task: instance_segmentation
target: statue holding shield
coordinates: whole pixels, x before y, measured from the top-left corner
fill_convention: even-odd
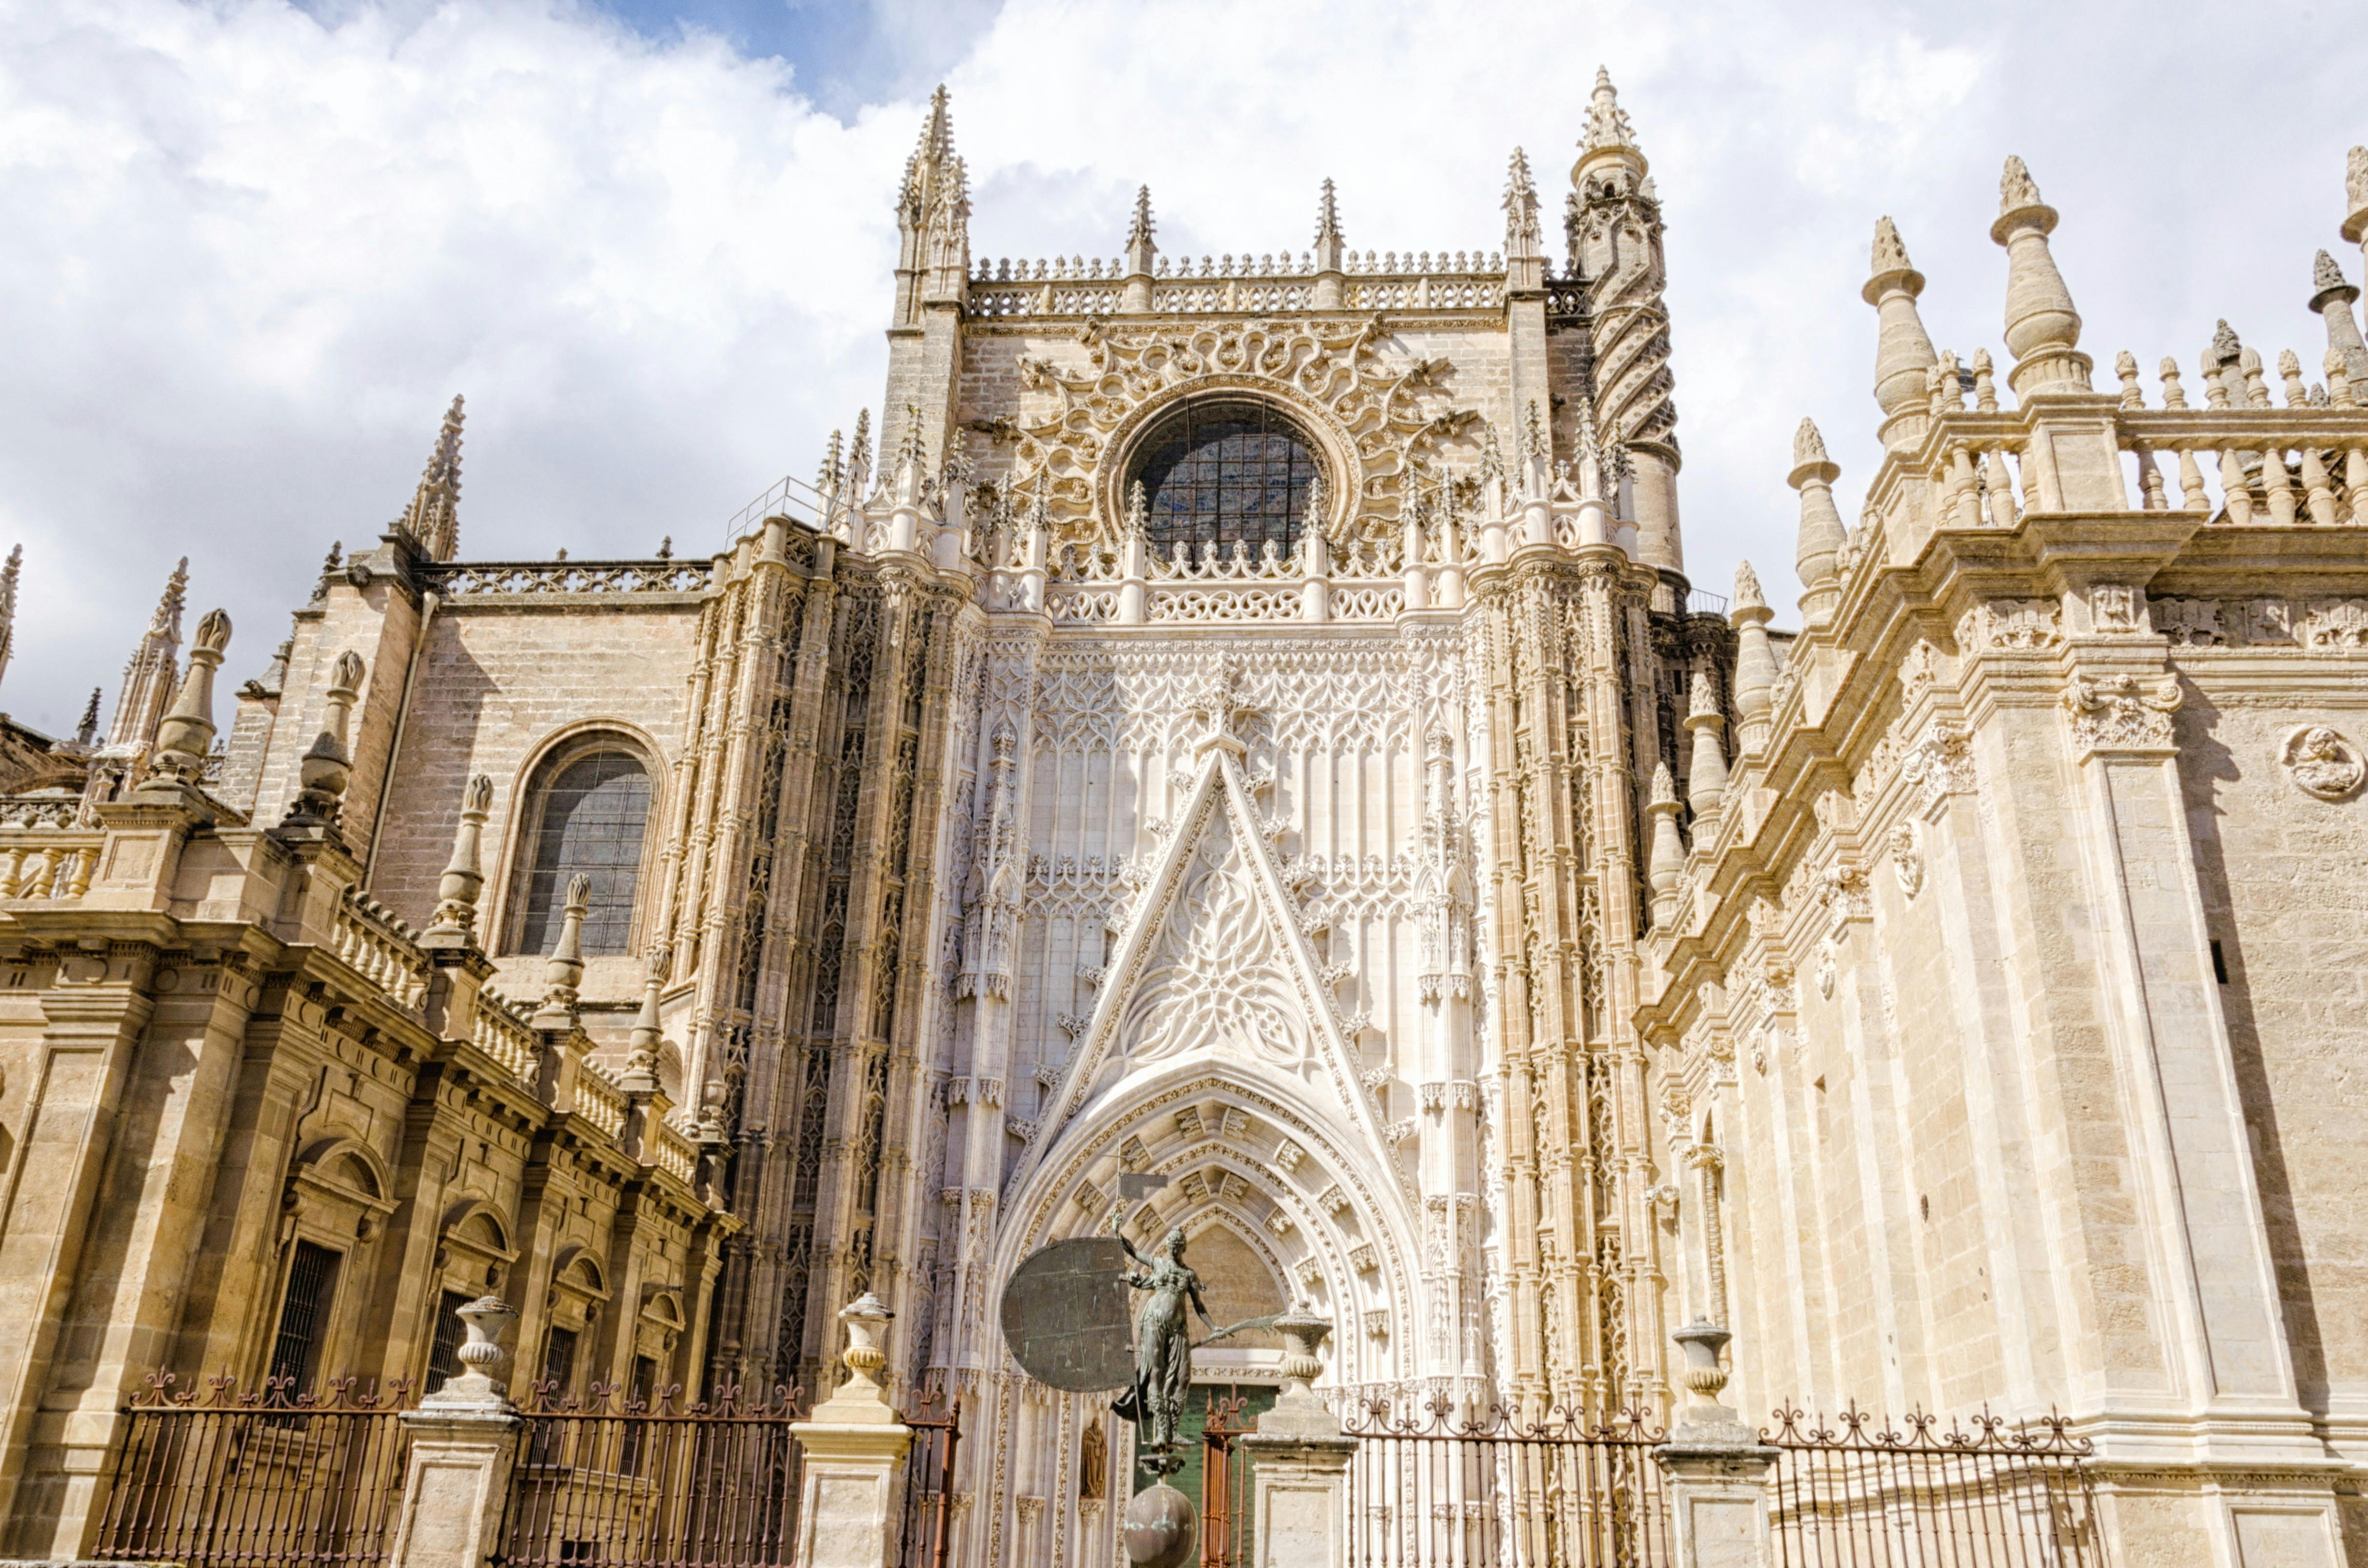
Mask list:
[[[1136,1319],[1134,1376],[1132,1387],[1111,1403],[1113,1412],[1136,1425],[1144,1449],[1164,1454],[1175,1443],[1191,1376],[1191,1344],[1184,1313],[1188,1303],[1212,1335],[1217,1329],[1202,1299],[1198,1275],[1182,1261],[1187,1238],[1181,1229],[1169,1230],[1157,1255],[1146,1259],[1123,1235],[1120,1217],[1114,1213],[1110,1230],[1137,1267],[1121,1277],[1128,1288],[1150,1293]]]

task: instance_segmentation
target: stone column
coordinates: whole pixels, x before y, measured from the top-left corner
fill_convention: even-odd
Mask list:
[[[1735,1412],[1715,1398],[1727,1380],[1719,1354],[1731,1336],[1727,1331],[1699,1320],[1672,1335],[1685,1352],[1684,1381],[1691,1397],[1656,1456],[1667,1474],[1675,1560],[1679,1568],[1766,1568],[1775,1562],[1767,1494],[1778,1450],[1763,1445]]]
[[[479,1568],[495,1548],[521,1421],[495,1374],[507,1358],[499,1341],[518,1316],[515,1310],[489,1294],[458,1310],[469,1337],[457,1355],[467,1369],[400,1417],[410,1432],[412,1442],[391,1562],[392,1568]]]
[[[1256,1431],[1242,1440],[1256,1465],[1253,1506],[1257,1568],[1334,1568],[1348,1562],[1347,1481],[1357,1440],[1343,1435],[1335,1415],[1312,1391],[1311,1381],[1322,1371],[1316,1350],[1332,1328],[1331,1323],[1302,1306],[1275,1322],[1289,1346],[1281,1367],[1288,1384],[1273,1408],[1258,1418]]]
[[[790,1428],[804,1453],[803,1480],[794,1563],[800,1568],[888,1568],[897,1547],[892,1526],[893,1483],[912,1437],[885,1398],[875,1375],[887,1364],[878,1340],[894,1314],[868,1291],[838,1314],[848,1327],[850,1344],[842,1356],[849,1375],[832,1398],[814,1409],[810,1419]]]

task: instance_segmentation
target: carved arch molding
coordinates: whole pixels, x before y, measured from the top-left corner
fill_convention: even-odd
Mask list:
[[[1361,321],[1222,323],[1173,328],[1102,328],[1092,335],[1087,364],[1073,368],[1025,356],[1019,362],[1026,397],[1017,426],[1013,491],[1044,497],[1058,539],[1109,537],[1126,506],[1121,491],[1141,437],[1181,403],[1204,395],[1265,401],[1296,419],[1319,446],[1334,492],[1355,497],[1353,506],[1334,504],[1326,532],[1337,541],[1384,535],[1398,522],[1407,478],[1418,465],[1440,461],[1480,417],[1475,410],[1453,406],[1447,359],[1420,358],[1396,348],[1381,315]]]

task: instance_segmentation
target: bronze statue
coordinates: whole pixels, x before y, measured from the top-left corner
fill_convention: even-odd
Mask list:
[[[1114,1214],[1110,1229],[1138,1267],[1122,1276],[1126,1286],[1152,1293],[1136,1319],[1135,1371],[1133,1386],[1111,1403],[1112,1410],[1136,1426],[1143,1449],[1164,1455],[1173,1447],[1182,1417],[1186,1394],[1191,1381],[1190,1345],[1184,1311],[1187,1301],[1214,1338],[1217,1331],[1201,1296],[1198,1276],[1182,1261],[1187,1238],[1179,1228],[1169,1231],[1159,1256],[1145,1259],[1122,1234],[1121,1219]]]

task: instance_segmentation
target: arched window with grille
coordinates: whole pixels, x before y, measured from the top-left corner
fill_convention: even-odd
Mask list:
[[[1252,399],[1195,399],[1165,416],[1140,442],[1128,493],[1139,483],[1145,493],[1147,538],[1153,548],[1164,554],[1178,542],[1190,547],[1246,545],[1253,555],[1270,541],[1287,557],[1294,547],[1319,464],[1313,444],[1296,424],[1278,411]]]
[[[591,737],[558,749],[538,767],[529,791],[518,858],[521,866],[511,949],[520,953],[549,952],[562,927],[568,884],[579,873],[589,880],[589,899],[582,932],[582,949],[586,956],[617,955],[631,951],[632,923],[652,791],[649,773],[640,755],[613,737]]]

